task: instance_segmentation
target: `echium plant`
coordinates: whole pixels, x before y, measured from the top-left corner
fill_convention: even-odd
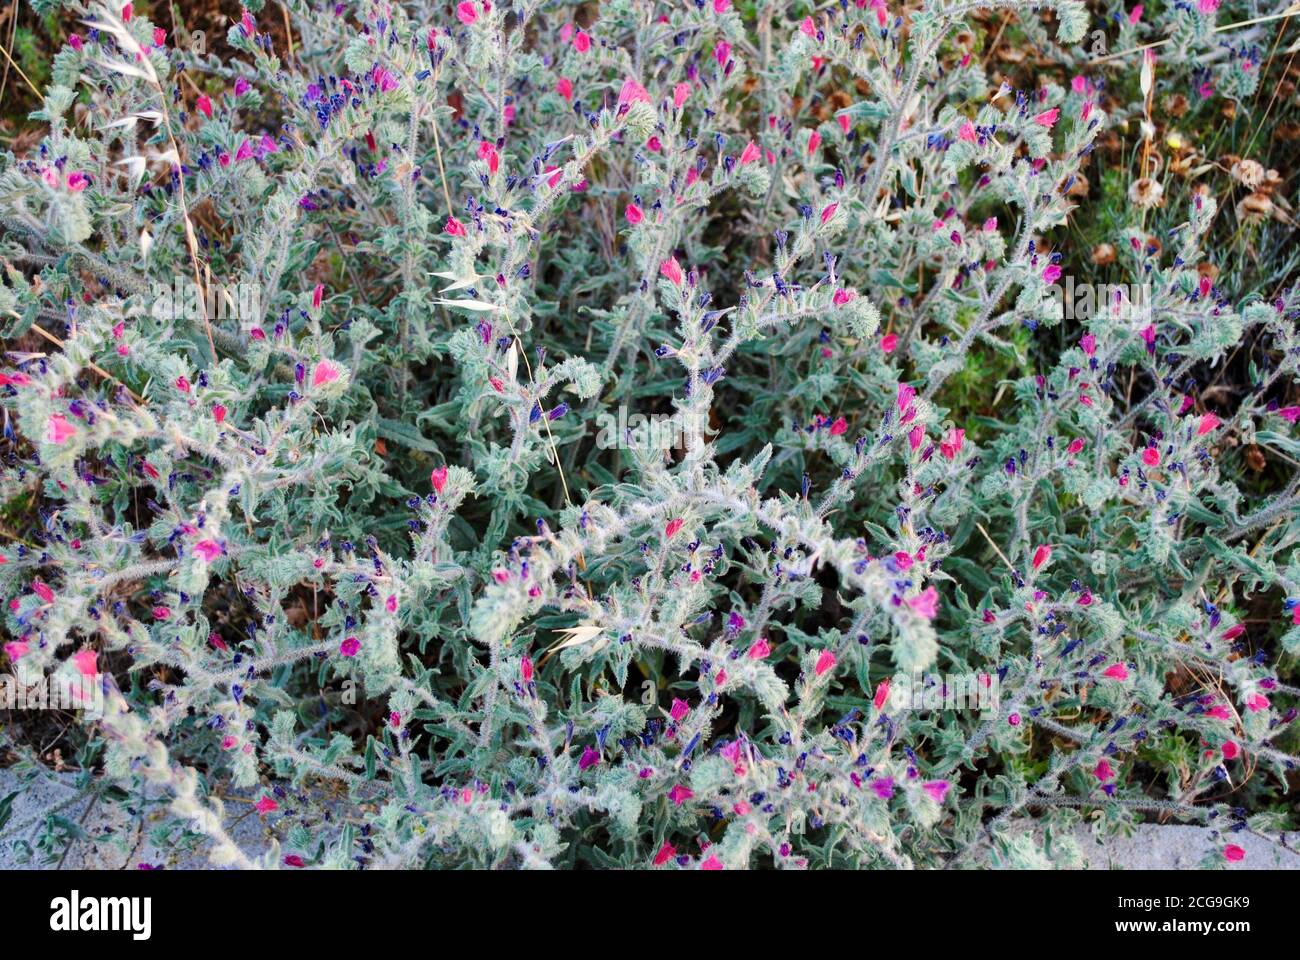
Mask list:
[[[3,593],[6,664],[20,683],[94,681],[104,703],[86,711],[84,760],[141,806],[170,803],[177,838],[208,838],[214,863],[253,866],[927,867],[1071,863],[1076,823],[1113,833],[1151,814],[1216,828],[1231,860],[1233,832],[1287,829],[1276,801],[1296,760],[1288,660],[1300,651],[1299,294],[1221,288],[1208,270],[1221,204],[1206,190],[1111,210],[1114,282],[1084,318],[1062,304],[1072,224],[1109,115],[1151,123],[1152,56],[1090,66],[1083,2],[996,3],[1062,70],[1001,75],[970,27],[989,5],[938,0],[833,3],[416,3],[288,1],[289,30],[251,1],[218,52],[174,46],[164,11],[46,2],[73,24],[36,117],[49,128],[38,148],[0,158],[0,311],[6,319]],[[1172,83],[1198,85],[1219,7],[1170,7]],[[233,840],[215,785],[231,781],[282,841],[254,852]],[[1287,469],[1271,482],[1242,479],[1243,448],[1271,449]],[[666,422],[677,442],[647,445],[626,426],[628,410]],[[1244,390],[1203,389],[1243,349],[1251,359]],[[1143,43],[1142,17],[1119,11],[1121,45]],[[1205,60],[1226,97],[1235,55]],[[981,703],[965,710],[942,697],[963,682]]]

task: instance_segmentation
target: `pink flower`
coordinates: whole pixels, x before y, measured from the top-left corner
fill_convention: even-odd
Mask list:
[[[534,674],[534,667],[533,663],[529,657],[525,655],[521,660],[521,664],[520,669],[522,678],[525,684],[531,682]]]
[[[768,638],[761,637],[753,643],[747,652],[747,658],[754,660],[760,660],[765,658],[772,652]]]
[[[1037,570],[1050,560],[1052,555],[1052,547],[1048,544],[1042,544],[1037,547],[1031,561],[1033,569]]]
[[[1060,112],[1059,108],[1054,107],[1037,115],[1033,118],[1035,123],[1050,130],[1057,121]]]
[[[843,133],[847,134],[850,130],[852,122],[851,116],[846,113],[841,113],[836,116],[836,120]]]
[[[444,465],[432,470],[430,476],[430,482],[435,492],[440,494],[444,489],[448,475],[448,468]]]
[[[714,53],[715,59],[720,67],[724,67],[730,58],[731,46],[726,40],[721,40],[715,46]]]
[[[32,585],[32,589],[40,598],[44,603],[53,603],[55,599],[55,595],[52,589],[42,581],[36,580]]]
[[[89,181],[85,174],[80,171],[74,171],[67,176],[67,183],[68,189],[72,192],[81,192],[88,185]]]
[[[264,794],[255,805],[255,809],[261,814],[266,814],[274,812],[279,809],[279,805],[277,801],[270,797]]]
[[[160,605],[152,608],[152,614],[154,618],[161,621],[165,621],[170,619],[172,615],[172,610],[166,606]]]
[[[393,594],[390,594],[385,601],[385,608],[389,614],[397,613],[398,605],[397,595]]]
[[[1300,406],[1289,406],[1278,410],[1277,414],[1285,420],[1291,423],[1296,423],[1300,418]]]
[[[694,796],[693,791],[681,784],[676,784],[671,789],[668,794],[669,799],[677,806],[681,806],[686,800],[690,799]]]
[[[1093,773],[1099,781],[1104,782],[1113,778],[1115,774],[1107,760],[1103,757],[1095,767]]]
[[[960,428],[951,428],[940,443],[940,451],[943,457],[951,461],[955,459],[961,452],[964,442],[965,430]]]
[[[958,135],[959,140],[967,142],[976,142],[977,136],[975,128],[972,122],[968,120],[961,125]]]
[[[821,676],[836,665],[837,659],[835,655],[831,650],[827,649],[822,651],[817,660],[814,669],[816,675]]]
[[[464,226],[458,219],[453,216],[449,216],[444,227],[444,232],[449,235],[454,236],[466,236],[466,231]]]
[[[1240,747],[1233,741],[1225,741],[1220,748],[1224,759],[1229,760],[1235,759],[1240,753]]]
[[[847,420],[843,417],[838,417],[832,424],[830,428],[830,434],[833,436],[840,436],[847,432]]]
[[[591,40],[589,36],[585,31],[579,30],[574,38],[573,45],[578,52],[583,53],[587,52],[590,48],[591,44]]]
[[[927,619],[932,619],[937,615],[938,595],[936,588],[931,585],[918,595],[907,599],[906,603],[913,612]]]
[[[121,9],[121,18],[124,23],[129,23],[133,16],[133,4],[128,1]]]
[[[72,660],[76,668],[81,675],[87,677],[94,677],[98,672],[97,660],[98,652],[90,649],[82,649],[72,656]]]
[[[816,36],[816,28],[814,22],[810,16],[804,19],[800,25],[800,32],[808,36]]]
[[[674,698],[670,708],[670,715],[675,721],[679,722],[686,717],[690,710],[689,704],[685,701],[679,698]]]
[[[459,3],[457,7],[457,17],[463,24],[470,25],[475,23],[478,17],[478,10],[475,3],[466,1]]]
[[[889,697],[891,685],[891,682],[887,677],[877,685],[874,695],[873,702],[874,706],[878,711],[882,709]]]
[[[822,211],[820,215],[820,222],[824,225],[833,217],[837,209],[837,203],[830,203]]]
[[[584,747],[584,749],[579,761],[579,767],[580,771],[584,771],[593,766],[599,764],[601,757],[599,752],[589,745]]]
[[[1225,859],[1231,862],[1238,862],[1244,859],[1246,852],[1242,847],[1234,844],[1228,844],[1223,849],[1223,855]]]
[[[74,34],[69,37],[69,45],[76,51],[81,51],[83,48],[83,42],[81,36]]]
[[[318,284],[313,288],[312,301],[312,305],[313,309],[319,309],[322,302],[324,289],[323,284]]]
[[[712,6],[715,13],[720,15],[726,12],[730,6],[730,0],[713,0]]]
[[[628,203],[625,208],[625,218],[629,224],[636,225],[643,221],[643,212],[635,203]]]
[[[665,842],[654,856],[653,863],[656,866],[661,866],[676,855],[676,849],[671,843]]]
[[[706,871],[719,871],[724,869],[723,865],[716,855],[711,855],[700,864],[700,869]]]
[[[349,636],[343,640],[340,646],[340,653],[346,657],[354,657],[359,653],[360,645],[358,638],[354,636]]]
[[[12,641],[4,644],[4,650],[6,655],[12,663],[20,659],[28,653],[30,648],[28,643],[24,641]]]
[[[1062,276],[1062,270],[1057,264],[1051,264],[1044,270],[1042,275],[1045,282],[1049,284],[1055,283]]]
[[[935,803],[942,804],[951,785],[945,780],[937,780],[935,781],[929,781],[923,784],[923,789]]]
[[[888,800],[893,796],[894,788],[894,782],[892,777],[885,777],[877,778],[871,781],[871,788],[881,800]]]
[[[916,390],[908,384],[904,383],[900,383],[897,388],[896,403],[900,412],[906,410],[911,404],[916,395]]]
[[[48,420],[45,438],[47,442],[57,445],[62,445],[76,433],[76,429],[62,414],[52,414]]]
[[[897,335],[890,333],[881,338],[881,350],[886,354],[890,354],[896,349],[898,341]]]
[[[1079,344],[1085,355],[1090,357],[1094,356],[1096,349],[1096,338],[1093,334],[1089,333],[1082,336]]]
[[[1254,694],[1246,700],[1246,706],[1252,712],[1259,712],[1268,709],[1270,705],[1269,699],[1265,696],[1261,694]]]
[[[1129,674],[1126,665],[1121,662],[1116,662],[1103,671],[1102,676],[1119,681],[1123,681],[1129,679]]]
[[[759,147],[751,140],[747,144],[740,155],[739,162],[742,166],[752,162],[758,159],[760,155]]]
[[[1151,467],[1159,466],[1160,461],[1160,455],[1158,450],[1154,447],[1148,447],[1143,450],[1141,458],[1144,464]]]
[[[690,85],[685,82],[680,82],[673,87],[673,99],[674,107],[679,109],[684,105],[688,98],[691,91]]]
[[[1221,422],[1219,418],[1212,412],[1206,412],[1200,419],[1197,430],[1197,435],[1202,436],[1216,428]]]
[[[557,81],[555,89],[558,94],[567,101],[572,101],[573,97],[573,88],[572,81],[565,77],[560,77]]]
[[[836,290],[833,296],[832,301],[834,305],[839,306],[845,305],[856,298],[856,292],[848,289],[841,288]]]
[[[224,552],[222,546],[214,540],[210,539],[204,539],[194,544],[194,553],[198,556],[205,562],[210,564],[216,561]]]
[[[680,287],[683,282],[683,276],[681,268],[675,257],[671,257],[660,264],[660,273],[673,284]]]
[[[305,864],[301,856],[295,854],[285,855],[283,861],[285,865],[296,868],[301,868],[305,866]]]
[[[816,130],[810,130],[807,145],[807,154],[810,156],[814,155],[820,145],[821,139],[820,133]]]
[[[665,526],[664,531],[664,538],[668,540],[672,539],[681,528],[684,521],[680,518],[671,519]]]
[[[339,379],[341,370],[331,361],[326,359],[318,362],[314,369],[312,377],[312,388],[318,388]]]
[[[635,103],[641,102],[650,103],[651,99],[644,87],[638,81],[628,78],[623,84],[618,99],[619,106],[630,106]]]
[[[223,404],[217,403],[213,405],[212,411],[214,420],[217,424],[221,424],[226,417],[227,409]]]
[[[252,158],[253,152],[251,143],[247,140],[243,140],[237,149],[235,155],[236,162],[241,162]]]
[[[1074,92],[1080,94],[1084,93],[1087,87],[1087,78],[1082,75],[1075,75],[1071,81],[1071,87]]]

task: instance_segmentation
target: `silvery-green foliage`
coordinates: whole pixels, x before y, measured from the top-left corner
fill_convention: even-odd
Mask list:
[[[807,867],[1047,866],[1079,859],[1065,832],[1089,810],[1112,831],[1151,811],[1228,830],[1246,828],[1218,786],[1248,761],[1274,785],[1294,767],[1292,688],[1278,678],[1277,656],[1300,650],[1297,476],[1268,491],[1242,483],[1234,448],[1248,442],[1300,459],[1294,411],[1277,403],[1300,379],[1296,291],[1236,300],[1198,273],[1219,208],[1206,196],[1154,213],[1115,211],[1120,268],[1151,296],[1102,300],[1087,317],[1068,316],[1058,297],[1076,182],[1108,123],[1093,81],[996,87],[982,58],[956,43],[977,4],[843,4],[792,18],[781,5],[610,3],[309,4],[292,0],[295,52],[277,48],[258,4],[229,30],[230,58],[177,50],[140,14],[64,3],[87,26],[55,59],[40,151],[0,157],[1,303],[11,344],[43,331],[58,347],[10,352],[2,400],[10,435],[0,500],[35,513],[29,536],[3,547],[6,659],[20,677],[101,670],[107,707],[85,717],[107,777],[141,798],[162,793],[221,865]],[[274,823],[294,806],[280,846],[259,859],[237,848],[211,787],[228,778]],[[1053,54],[1074,65],[1089,15],[1076,0],[1033,6],[1013,0],[993,9],[1054,26]],[[596,442],[597,416],[622,407],[684,428],[666,447]],[[1254,391],[1227,399],[1199,395],[1191,382],[1255,343]],[[983,710],[926,707],[922,695],[952,681],[997,698]],[[158,287],[214,291],[195,312],[155,309]],[[1182,12],[1173,48],[1190,57],[1208,32]],[[241,316],[221,297],[241,283],[257,289],[258,313]],[[1006,378],[981,383],[967,372],[989,355],[1010,358]],[[322,782],[340,785],[350,816],[323,818]],[[1273,620],[1245,632],[1245,601],[1269,595]],[[1030,816],[1050,824],[1045,846],[1021,829]]]

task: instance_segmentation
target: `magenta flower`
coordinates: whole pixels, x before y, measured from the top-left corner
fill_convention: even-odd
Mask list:
[[[675,721],[679,722],[686,717],[690,710],[689,704],[686,701],[679,698],[674,698],[670,708],[670,715]]]
[[[17,661],[27,654],[30,648],[29,644],[24,641],[10,641],[4,645],[4,650],[6,655],[12,663]]]
[[[1037,570],[1050,560],[1052,555],[1052,547],[1048,544],[1042,544],[1036,549],[1032,559],[1032,566],[1034,570]]]
[[[938,599],[938,594],[935,587],[929,586],[922,593],[907,599],[906,603],[913,612],[927,619],[932,619],[937,615]]]
[[[672,859],[676,854],[676,849],[670,842],[665,842],[654,856],[653,863],[656,866],[660,866]]]
[[[934,781],[929,781],[923,784],[923,789],[932,800],[936,803],[942,804],[950,787],[949,781],[944,780],[938,780]]]
[[[815,129],[810,131],[807,144],[807,153],[810,157],[816,153],[821,141],[821,137],[819,132]]]
[[[1119,681],[1123,681],[1129,679],[1129,674],[1126,665],[1120,661],[1108,667],[1102,674],[1102,676]]]
[[[1115,775],[1114,771],[1106,759],[1102,758],[1094,768],[1093,773],[1096,778],[1103,783],[1113,778]]]
[[[97,651],[90,649],[82,649],[71,657],[75,667],[82,676],[93,677],[98,674]]]
[[[194,544],[194,553],[207,563],[212,563],[221,557],[224,551],[222,546],[214,540],[210,539],[204,539]]]
[[[679,109],[684,105],[688,98],[691,91],[690,85],[684,82],[680,82],[673,87],[673,99],[674,107]]]
[[[357,637],[353,636],[349,636],[343,640],[340,646],[340,652],[343,656],[350,657],[354,657],[359,653],[360,643]]]
[[[820,220],[823,225],[827,223],[834,215],[837,209],[837,203],[831,203],[824,208],[820,215]]]
[[[719,871],[724,869],[723,865],[716,855],[711,855],[700,864],[700,869],[706,871]]]
[[[837,661],[836,655],[831,650],[827,649],[822,651],[817,660],[814,668],[816,676],[821,676],[834,667]]]
[[[449,216],[444,227],[444,232],[452,236],[466,236],[466,231],[464,226],[458,219],[453,216]]]
[[[55,598],[54,591],[46,584],[40,580],[36,580],[32,585],[33,590],[44,603],[53,603]]]
[[[676,286],[681,286],[683,282],[683,274],[680,266],[675,257],[671,257],[660,264],[660,273],[667,279]]]
[[[1223,855],[1225,859],[1231,862],[1238,862],[1244,859],[1246,852],[1242,847],[1234,844],[1228,844],[1223,849]]]
[[[872,780],[870,785],[872,789],[880,799],[885,800],[892,798],[894,790],[894,781],[892,777],[887,777],[876,778]]]
[[[1059,280],[1062,274],[1061,268],[1055,264],[1051,264],[1042,272],[1043,279],[1047,284],[1052,284]]]
[[[1219,418],[1212,412],[1206,412],[1200,419],[1197,430],[1197,435],[1202,436],[1216,428],[1221,422]]]
[[[589,745],[583,748],[584,749],[579,761],[579,770],[584,771],[600,762],[601,757],[599,752]]]
[[[968,120],[961,125],[958,135],[959,140],[967,142],[976,142],[977,138],[977,134],[974,126],[972,122]]]
[[[897,390],[896,403],[900,412],[906,410],[911,404],[916,395],[916,390],[908,384],[904,383],[899,383]]]
[[[1130,12],[1128,18],[1130,25],[1136,25],[1140,20],[1142,16],[1144,8],[1143,6],[1139,4]]]
[[[1080,438],[1074,438],[1067,448],[1067,452],[1072,455],[1080,453],[1084,448],[1086,443],[1084,439]]]
[[[747,658],[754,660],[760,660],[765,658],[772,652],[768,638],[761,637],[753,643],[747,652]]]
[[[558,94],[567,101],[571,102],[573,98],[573,86],[572,81],[565,77],[561,77],[557,80],[555,89]]]
[[[877,685],[874,695],[873,704],[878,711],[882,709],[889,697],[891,685],[891,682],[887,677]]]
[[[681,528],[684,521],[680,518],[671,519],[665,526],[664,531],[664,537],[666,541],[672,539]]]
[[[668,797],[675,805],[680,806],[687,800],[694,796],[693,791],[681,784],[675,784],[668,793]]]
[[[885,354],[890,354],[896,349],[898,341],[897,335],[891,333],[882,337],[880,347]]]
[[[635,103],[641,102],[650,103],[651,99],[644,87],[638,81],[628,78],[623,84],[617,102],[620,107],[629,107]]]
[[[255,809],[261,814],[267,814],[275,811],[279,809],[279,805],[277,801],[270,797],[264,794],[255,805]]]
[[[61,445],[67,442],[76,432],[76,428],[61,414],[52,414],[48,421],[45,436],[47,442],[57,445]]]
[[[1159,465],[1161,458],[1158,450],[1154,447],[1148,447],[1143,450],[1141,457],[1144,464],[1150,467],[1155,467]]]
[[[1060,111],[1056,106],[1046,111],[1040,113],[1033,118],[1035,123],[1047,129],[1051,129],[1057,121]]]
[[[478,9],[475,3],[467,1],[458,4],[456,10],[458,19],[464,24],[471,25],[478,19]]]
[[[760,155],[759,147],[751,140],[747,144],[740,155],[739,162],[742,166],[752,162],[758,159]]]
[[[951,428],[940,443],[940,451],[942,456],[950,461],[954,460],[960,453],[964,443],[965,431],[961,428]]]
[[[318,362],[313,370],[312,383],[313,388],[317,388],[338,380],[340,376],[340,368],[330,360],[326,359]]]
[[[576,50],[580,53],[585,53],[591,48],[591,40],[588,34],[584,31],[579,30],[574,38],[573,45]]]
[[[716,44],[714,51],[715,60],[720,67],[724,67],[730,58],[731,46],[728,41],[722,40]]]
[[[636,225],[643,221],[643,212],[635,203],[628,203],[625,208],[625,218],[629,224]]]

